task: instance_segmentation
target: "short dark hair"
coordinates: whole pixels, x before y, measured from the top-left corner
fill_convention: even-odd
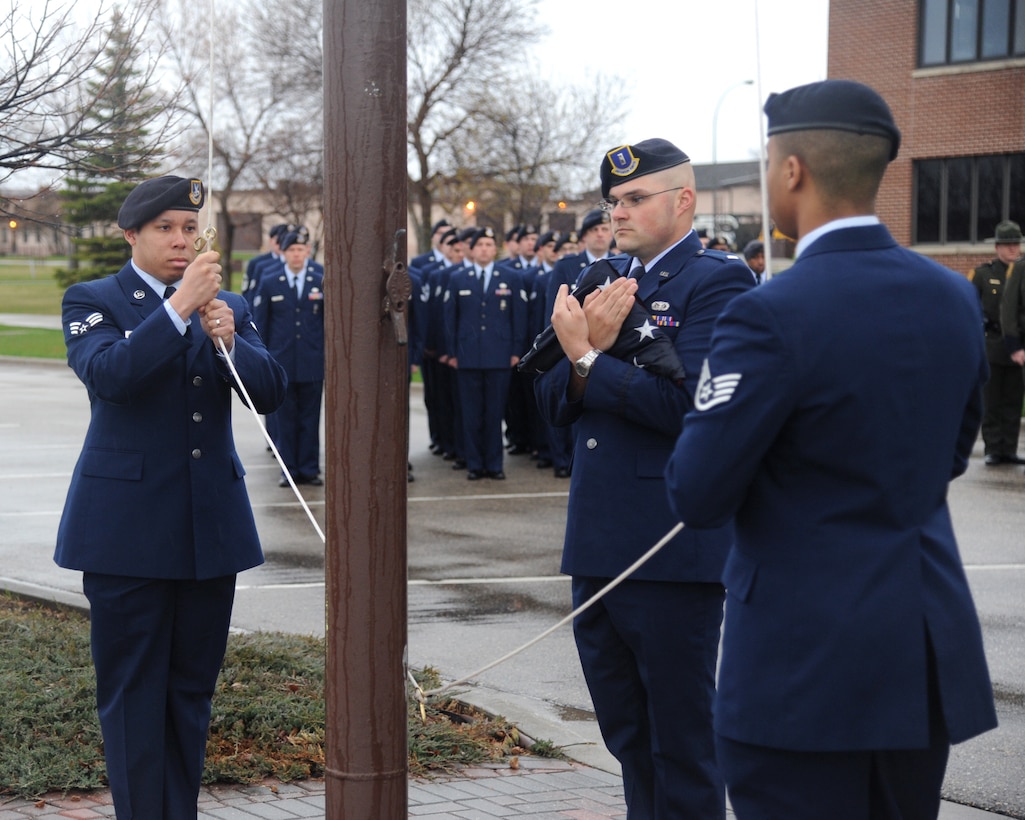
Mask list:
[[[823,129],[797,131],[773,135],[771,139],[778,140],[781,156],[795,155],[802,161],[815,181],[819,193],[826,202],[852,202],[867,207],[873,203],[890,160],[891,142],[887,137],[871,134],[859,134],[847,131]]]

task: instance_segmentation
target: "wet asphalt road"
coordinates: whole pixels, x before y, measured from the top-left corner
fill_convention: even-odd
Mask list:
[[[418,390],[411,398],[411,460],[416,481],[408,486],[409,659],[412,666],[433,665],[448,679],[462,677],[549,627],[569,612],[569,583],[557,573],[568,485],[524,456],[506,457],[507,481],[471,481],[427,450],[426,422]],[[1020,467],[984,467],[979,446],[968,473],[951,485],[951,506],[963,556],[982,621],[1001,727],[953,749],[944,791],[945,798],[1016,817],[1025,817],[1025,480]],[[64,363],[46,364],[0,359],[0,586],[80,604],[80,574],[57,569],[50,559],[60,510],[89,417],[85,390]],[[324,546],[289,490],[277,487],[278,471],[252,418],[237,408],[235,433],[268,562],[239,576],[234,622],[239,629],[275,629],[322,635],[324,630]],[[519,708],[551,719],[561,741],[579,734],[581,746],[570,751],[579,760],[605,766],[568,626],[513,660],[474,678],[474,695],[506,715]],[[303,488],[304,495],[323,528],[323,488]]]

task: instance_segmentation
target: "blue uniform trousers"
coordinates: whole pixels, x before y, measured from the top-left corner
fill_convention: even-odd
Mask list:
[[[306,480],[317,477],[320,472],[320,438],[319,431],[324,381],[304,382],[289,382],[283,403],[273,415],[276,434],[275,442],[285,465],[295,480]]]
[[[104,740],[106,767],[118,820],[185,820],[196,817],[213,694],[225,651],[235,588],[235,575],[203,580],[147,579],[85,572],[82,585],[90,604],[92,653],[97,677],[97,705]]]
[[[455,371],[463,434],[463,457],[466,461],[468,471],[483,470],[489,472],[502,471],[504,453],[502,427],[512,371],[510,368],[494,369],[459,368]]]
[[[574,620],[574,633],[581,663],[606,745],[622,765],[628,820],[724,819],[725,815],[725,789],[716,762],[711,716],[720,625],[722,621],[724,590],[721,584],[627,580]],[[580,606],[607,583],[608,579],[576,577],[572,579],[574,608]]]

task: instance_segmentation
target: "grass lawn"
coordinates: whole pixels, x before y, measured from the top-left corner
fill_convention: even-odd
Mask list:
[[[37,605],[0,593],[0,687],[5,701],[0,716],[0,815],[3,796],[33,797],[51,791],[99,789],[107,785],[101,737],[95,706],[95,677],[89,651],[88,618],[77,611]],[[253,782],[271,775],[287,781],[322,775],[325,763],[324,640],[280,633],[231,634],[215,694],[203,782]],[[499,717],[494,718],[444,696],[430,699],[423,713],[410,691],[407,714],[410,775],[421,776],[467,764],[525,754],[517,729]],[[529,752],[535,756],[562,757],[562,752],[547,741],[537,741]],[[413,670],[422,688],[429,689],[439,685],[436,671]]]
[[[63,290],[57,283],[54,277],[55,270],[65,264],[65,260],[30,260],[5,258],[0,260],[0,313],[60,315]]]

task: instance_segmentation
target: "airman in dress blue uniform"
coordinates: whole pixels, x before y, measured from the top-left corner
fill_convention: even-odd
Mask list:
[[[241,289],[242,295],[251,303],[255,293],[255,289],[260,277],[269,264],[271,269],[283,263],[283,257],[280,249],[279,240],[285,233],[294,230],[295,226],[284,223],[279,223],[271,227],[268,233],[269,250],[258,255],[249,260],[242,280]]]
[[[197,214],[205,199],[201,180],[168,176],[142,182],[125,198],[117,220],[132,248],[132,259],[117,275],[68,287],[62,313],[69,363],[87,388],[92,413],[83,449],[74,470],[57,536],[55,560],[62,567],[84,571],[83,586],[91,608],[92,652],[97,674],[97,700],[109,781],[118,818],[122,820],[179,820],[196,817],[212,696],[225,649],[237,572],[261,564],[263,559],[231,427],[233,377],[216,344],[222,340],[258,412],[272,413],[284,397],[286,375],[266,350],[243,297],[220,290],[219,255],[211,250],[197,256],[193,243],[199,234]]]
[[[267,272],[260,279],[253,302],[254,320],[272,356],[282,365],[288,377],[288,388],[285,399],[273,420],[275,442],[286,468],[297,484],[323,485],[320,475],[320,438],[319,431],[324,379],[324,270],[309,258],[308,231],[303,226],[281,237],[280,244],[286,259],[277,275]],[[289,485],[283,475],[279,482],[282,487]]]
[[[737,256],[705,251],[692,228],[696,199],[694,172],[686,154],[666,140],[654,139],[609,150],[600,166],[602,190],[618,248],[628,254],[613,261],[623,276],[587,296],[582,307],[563,283],[556,294],[551,322],[566,358],[536,379],[536,390],[542,415],[554,425],[575,424],[576,434],[562,571],[572,576],[574,606],[580,605],[639,558],[677,524],[667,500],[662,475],[686,411],[690,409],[715,318],[732,298],[755,286],[749,269]],[[704,531],[684,530],[647,564],[575,620],[574,631],[581,663],[605,742],[622,765],[629,818],[724,818],[724,785],[716,763],[711,711],[723,600],[721,573],[730,537],[728,526]],[[668,336],[685,373],[682,384],[609,354],[636,302],[645,307],[647,319],[632,329],[642,336]]]
[[[949,745],[991,729],[996,719],[979,624],[956,544],[946,501],[948,482],[965,471],[978,430],[987,365],[978,298],[965,278],[899,246],[874,214],[878,185],[899,147],[900,133],[882,96],[860,83],[829,79],[769,97],[767,186],[771,216],[781,232],[799,239],[795,265],[729,304],[717,323],[694,403],[668,466],[667,481],[674,510],[698,538],[734,519],[736,532],[723,575],[728,594],[715,716],[717,744],[733,810],[740,820],[863,820],[937,817]]]
[[[517,272],[495,268],[494,261],[497,248],[494,231],[489,227],[475,232],[469,243],[474,267],[454,270],[449,279],[444,302],[447,363],[455,370],[462,413],[463,446],[468,478],[473,481],[485,477],[504,480],[502,425],[512,371],[526,347],[527,297]]]
[[[508,400],[505,414],[507,451],[510,455],[537,455],[532,426],[532,411],[536,406],[533,396],[533,378],[514,370],[510,380]],[[533,224],[526,224],[519,227],[515,236],[518,249],[518,257],[497,262],[496,266],[519,273],[521,286],[529,298],[537,271],[533,263],[536,251],[535,247],[539,231]],[[534,339],[528,333],[528,340]]]
[[[431,259],[420,269],[420,288],[413,298],[419,297],[419,331],[422,337],[421,369],[424,387],[424,402],[427,415],[430,440],[430,451],[437,456],[454,452],[452,426],[451,391],[448,386],[449,369],[439,362],[443,318],[442,299],[444,291],[440,273],[451,266],[458,230],[449,226],[440,236],[438,246],[442,261]]]
[[[409,267],[422,271],[437,265],[447,264],[442,248],[442,240],[452,227],[446,218],[433,223],[431,234],[431,250],[416,256],[409,262]]]

